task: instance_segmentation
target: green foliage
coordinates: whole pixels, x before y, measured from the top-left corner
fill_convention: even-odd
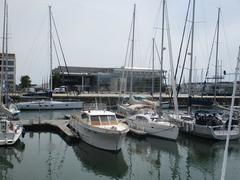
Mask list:
[[[57,87],[61,86],[61,78],[59,73],[54,73],[52,77],[53,79],[53,89]]]
[[[29,76],[27,75],[23,75],[25,76],[21,76],[20,83],[20,87],[23,88],[29,88],[31,85],[31,80]]]

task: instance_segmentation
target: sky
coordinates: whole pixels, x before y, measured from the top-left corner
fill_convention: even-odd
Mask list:
[[[53,0],[49,1],[45,0],[7,0],[9,11],[9,52],[16,53],[17,69],[17,83],[19,83],[21,75],[29,75],[34,83],[39,84],[48,80],[50,67],[49,60],[49,23],[48,6],[52,5],[52,11],[57,27],[62,44],[67,63],[70,66],[99,67],[120,67],[124,65],[124,60],[127,48],[128,37],[131,23],[134,3],[136,3],[136,29],[134,66],[139,67],[151,67],[151,46],[154,35],[157,43],[160,48],[161,22],[161,0],[64,0]],[[240,0],[196,0],[196,8],[194,45],[195,69],[193,79],[200,81],[204,78],[201,73],[203,68],[203,75],[207,67],[209,55],[217,18],[217,7],[221,8],[219,51],[219,59],[222,65],[222,69],[230,73],[234,72],[238,50],[240,43]],[[174,64],[176,64],[183,27],[187,8],[188,0],[167,0],[167,4],[173,50]],[[0,0],[0,34],[2,38],[3,11],[3,0]],[[164,69],[169,70],[169,60],[167,51],[165,49],[164,60]],[[215,53],[211,61],[210,72],[214,72]],[[58,67],[58,62],[53,51],[53,67]],[[156,59],[155,67],[159,68],[159,64]],[[188,20],[188,28],[190,25],[191,17]],[[63,65],[63,59],[61,58],[61,65]],[[226,80],[231,79],[226,75]],[[165,43],[166,49],[168,49],[166,41]],[[187,79],[187,75],[183,78]]]

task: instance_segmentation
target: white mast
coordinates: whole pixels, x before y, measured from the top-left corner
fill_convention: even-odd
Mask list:
[[[219,29],[220,17],[220,13],[221,9],[219,8],[218,7],[218,12],[217,27],[217,34],[216,49],[216,55],[215,70],[215,81],[214,96],[214,104],[216,105],[217,102],[216,101],[217,83],[217,79],[219,78],[218,73],[218,53],[219,55],[218,51],[219,47],[218,49],[219,45]]]
[[[178,118],[178,104],[177,95],[176,86],[176,82],[174,74],[173,58],[172,51],[172,46],[171,41],[170,28],[168,15],[167,6],[167,2],[166,4],[166,20],[167,32],[168,40],[169,54],[170,66],[171,78],[171,82],[173,93],[174,103],[175,113],[177,116]]]
[[[195,15],[195,0],[193,0],[193,5],[192,20],[192,32],[191,36],[192,34],[191,39],[191,52],[190,63],[189,78],[189,88],[188,92],[189,96],[188,111],[188,114],[192,113],[191,112],[191,106],[192,90],[192,69],[194,50],[193,52],[194,48],[193,46],[194,38],[194,31]]]
[[[4,69],[5,55],[5,35],[6,25],[5,27],[6,23],[6,0],[4,2],[4,9],[3,16],[4,14],[3,18],[4,16],[3,23],[3,38],[2,47],[2,51],[1,66],[1,83],[0,92],[1,90],[0,97],[0,104],[2,104],[3,90],[2,91],[3,87],[3,83],[4,77],[3,79],[4,72],[3,67]]]
[[[154,60],[155,62],[154,52],[155,44],[154,46],[155,40],[153,37],[152,42],[152,87],[151,94],[152,92],[152,97],[153,99],[154,91],[154,85],[155,81],[154,70]]]
[[[164,27],[165,21],[164,23],[165,17],[165,4],[166,4],[165,0],[163,0],[162,15],[162,29],[161,44],[161,52],[160,67],[160,89],[159,93],[160,91],[159,98],[159,112],[161,115],[162,111],[162,89],[163,73],[163,61],[164,45],[164,29],[165,25]]]
[[[49,41],[50,45],[49,43],[50,47],[50,84],[49,88],[51,92],[52,90],[52,80],[53,82],[52,77],[52,19],[51,15],[52,17],[51,10],[51,6],[49,6],[49,27],[50,27],[49,31],[50,43]]]
[[[9,89],[8,85],[9,87],[8,80],[8,4],[6,4],[6,23],[5,21],[6,25],[6,32],[5,36],[6,34],[5,40],[6,40],[5,44],[6,42],[5,53],[5,81],[3,82],[5,82],[4,86],[5,84],[5,103],[8,108],[8,87]],[[4,69],[3,70],[4,72]]]
[[[136,4],[134,4],[133,19],[133,23],[132,38],[132,42],[131,57],[131,70],[130,85],[130,95],[132,95],[133,91],[133,69],[134,53],[134,46],[135,30],[135,20],[136,8]]]
[[[237,80],[239,75],[240,57],[240,46],[239,49],[237,61],[237,65],[235,71],[235,77],[233,89],[231,104],[229,119],[228,126],[228,130],[226,142],[225,146],[224,155],[222,166],[222,169],[221,180],[224,180],[225,178],[227,163],[228,153],[228,149],[230,137],[231,126],[232,122],[233,111],[235,98],[236,91],[237,85]]]

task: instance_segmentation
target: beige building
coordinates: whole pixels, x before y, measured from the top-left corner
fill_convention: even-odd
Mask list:
[[[8,85],[8,90],[11,92],[16,90],[16,58],[14,53],[9,53],[5,59],[8,59],[4,61],[3,66],[3,72],[4,76],[3,79],[9,83],[7,83]],[[2,53],[0,53],[0,78],[2,74]],[[1,81],[1,77],[0,79]]]

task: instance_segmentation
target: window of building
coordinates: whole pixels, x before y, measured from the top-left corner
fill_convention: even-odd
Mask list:
[[[8,61],[8,65],[14,65],[14,61]]]

